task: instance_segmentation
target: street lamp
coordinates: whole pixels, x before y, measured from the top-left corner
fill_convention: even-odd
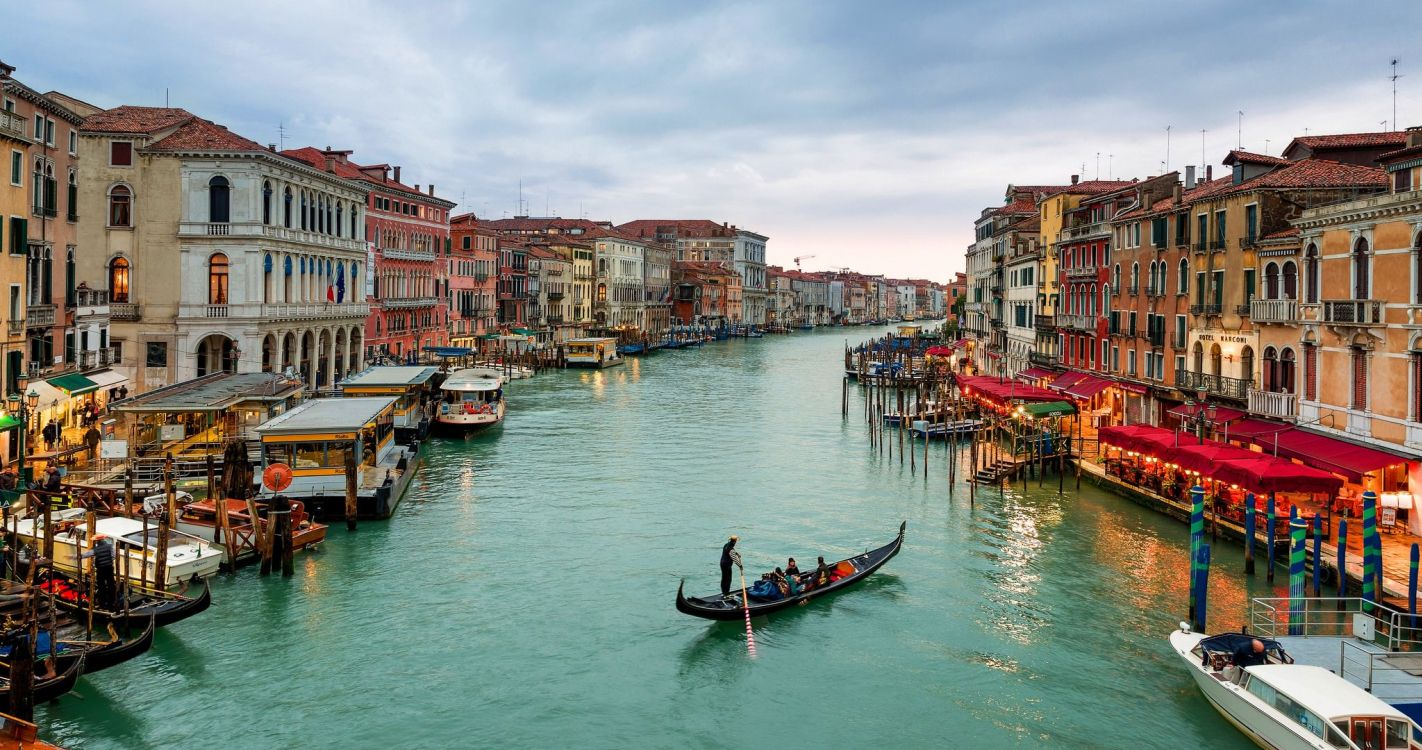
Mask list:
[[[20,479],[27,484],[27,474],[26,459],[30,412],[38,405],[39,393],[32,388],[22,397],[19,392],[8,394],[8,410],[17,415],[20,425],[20,433],[17,453]],[[24,392],[29,387],[30,379],[28,375],[21,373],[16,379],[19,391]]]

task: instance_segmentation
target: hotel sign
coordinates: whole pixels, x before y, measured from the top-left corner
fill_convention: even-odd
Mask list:
[[[1202,341],[1225,343],[1250,343],[1251,338],[1246,336],[1227,334],[1220,334],[1200,333],[1197,338]]]

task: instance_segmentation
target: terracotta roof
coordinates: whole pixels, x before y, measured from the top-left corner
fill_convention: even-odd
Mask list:
[[[562,260],[561,256],[549,250],[531,243],[528,247],[528,252],[530,256],[544,260]]]
[[[224,127],[198,117],[191,117],[171,133],[147,147],[147,151],[178,151],[209,150],[255,152],[267,151],[264,146],[233,132]]]
[[[571,229],[584,229],[587,233],[595,230],[602,231],[607,228],[601,223],[584,219],[566,219],[559,217],[517,217],[504,219],[482,220],[478,221],[482,225],[503,232],[546,232],[555,229],[561,233]]]
[[[1282,166],[1290,163],[1288,159],[1239,150],[1231,150],[1223,161],[1227,166],[1236,163],[1241,163]]]
[[[1021,214],[1037,214],[1038,210],[1035,199],[1023,199],[1019,198],[1011,203],[997,209],[994,213],[998,215]]]
[[[1386,164],[1406,158],[1413,157],[1422,156],[1422,146],[1413,146],[1385,153],[1378,157],[1378,162]]]
[[[386,165],[362,165],[350,160],[346,155],[350,152],[339,152],[341,156],[332,157],[332,169],[334,174],[345,179],[360,181],[386,189],[452,205],[453,202],[430,195],[411,186],[388,178],[377,177],[361,169],[378,170],[384,175]],[[326,170],[327,152],[309,146],[302,148],[285,150],[279,153],[322,171]]]
[[[1321,159],[1310,158],[1292,162],[1282,167],[1237,184],[1233,184],[1232,176],[1226,176],[1208,183],[1190,194],[1189,201],[1211,199],[1230,194],[1260,189],[1294,189],[1356,187],[1387,187],[1386,173],[1378,168],[1347,164]]]
[[[635,220],[616,226],[618,230],[636,236],[655,237],[659,232],[670,230],[677,237],[715,237],[734,238],[737,228],[710,220],[700,219],[687,220],[681,219],[653,219],[649,220]]]
[[[1087,195],[1109,192],[1133,185],[1135,181],[1092,180],[1050,189],[1046,195],[1066,194]]]
[[[81,130],[89,132],[149,134],[172,127],[186,120],[194,117],[191,113],[179,108],[142,107],[125,105],[96,113],[86,118]]]
[[[1340,149],[1379,146],[1392,146],[1401,147],[1406,145],[1406,131],[1380,131],[1372,132],[1295,137],[1285,150],[1285,154],[1296,145],[1306,147],[1313,150],[1328,149]]]
[[[1264,235],[1259,239],[1264,240],[1275,240],[1299,237],[1301,233],[1299,227],[1291,227]]]

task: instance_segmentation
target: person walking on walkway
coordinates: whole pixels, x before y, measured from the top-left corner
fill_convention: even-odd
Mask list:
[[[82,438],[87,449],[87,456],[90,463],[94,462],[99,445],[102,439],[102,435],[96,427],[91,425]]]
[[[46,450],[52,452],[56,443],[59,439],[61,433],[61,429],[58,423],[51,419],[42,430],[42,436],[46,445]]]
[[[721,575],[721,591],[723,596],[729,594],[732,577],[732,564],[740,565],[740,554],[734,549],[739,537],[733,534],[723,547],[720,561]]]

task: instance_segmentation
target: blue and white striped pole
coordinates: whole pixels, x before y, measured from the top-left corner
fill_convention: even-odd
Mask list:
[[[1321,573],[1322,569],[1321,552],[1321,547],[1323,532],[1323,521],[1321,513],[1316,512],[1313,518],[1313,545],[1312,554],[1313,576],[1313,597],[1321,597]]]
[[[1380,549],[1375,553],[1375,545],[1374,538],[1378,536],[1377,525],[1377,500],[1376,493],[1370,490],[1363,493],[1363,576],[1362,591],[1365,612],[1371,612],[1378,599],[1376,588],[1380,558]],[[1375,543],[1380,547],[1380,536]]]
[[[1204,527],[1204,489],[1199,485],[1195,485],[1190,489],[1191,499],[1190,530],[1190,565],[1189,620],[1196,623],[1196,612],[1199,598],[1197,588],[1199,571],[1198,567],[1199,551],[1203,543]]]
[[[1417,601],[1419,558],[1419,547],[1418,543],[1413,543],[1410,548],[1409,569],[1409,581],[1408,602],[1411,628],[1416,628]]]
[[[1267,501],[1266,512],[1267,570],[1266,581],[1273,583],[1274,575],[1276,547],[1276,532],[1277,522],[1275,493],[1271,492]]]
[[[1341,519],[1339,525],[1337,548],[1338,594],[1339,600],[1347,597],[1348,578],[1346,565],[1347,557],[1348,524],[1346,519]],[[1339,606],[1342,608],[1343,604],[1340,600]]]
[[[1245,516],[1245,562],[1244,573],[1251,575],[1255,573],[1254,550],[1257,535],[1256,530],[1257,523],[1254,492],[1246,493]]]
[[[1202,543],[1194,559],[1195,573],[1193,577],[1193,588],[1195,599],[1193,606],[1192,629],[1196,632],[1205,633],[1207,624],[1207,609],[1209,572],[1211,552],[1210,545]]]

